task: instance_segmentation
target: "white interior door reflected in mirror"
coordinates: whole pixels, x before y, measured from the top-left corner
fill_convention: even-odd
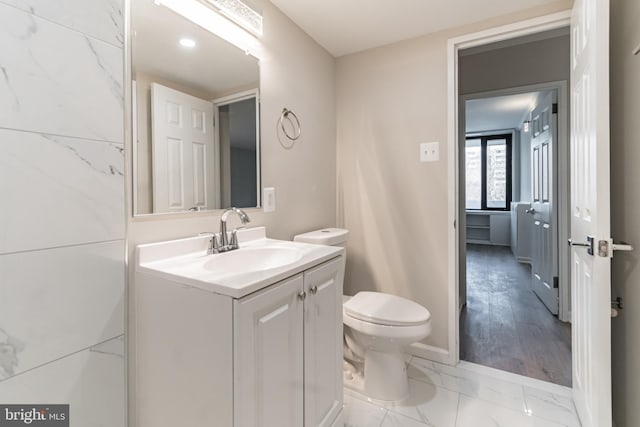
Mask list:
[[[213,167],[214,139],[213,124],[213,107],[212,103],[152,82],[151,88],[152,110],[153,207],[154,212],[164,212],[183,211],[187,209],[212,209],[216,207],[216,197]]]
[[[259,121],[259,72],[258,59],[165,6],[155,4],[150,0],[131,0],[131,39],[132,117],[133,203],[135,215],[184,212],[191,210],[222,209],[232,205],[243,208],[260,207],[260,198],[257,190],[260,186]],[[225,149],[218,134],[220,123],[216,122],[214,100],[243,97],[249,91],[253,93],[254,120],[241,126],[250,126],[241,134],[252,138],[241,143],[243,147],[251,146],[251,156],[242,156],[241,167],[232,164],[238,156],[223,156]],[[163,98],[164,106],[154,106],[154,98]]]

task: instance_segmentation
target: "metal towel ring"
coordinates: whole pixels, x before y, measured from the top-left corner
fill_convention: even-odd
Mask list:
[[[279,121],[280,126],[285,136],[290,140],[295,141],[300,137],[301,133],[301,127],[300,122],[295,113],[287,108],[283,108],[282,114],[281,115]],[[294,128],[294,132],[295,136],[290,135],[287,131],[284,125],[284,119],[288,120],[293,128]],[[290,114],[295,120],[295,122],[290,118]]]

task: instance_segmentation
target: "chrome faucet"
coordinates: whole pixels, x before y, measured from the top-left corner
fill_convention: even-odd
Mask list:
[[[237,229],[232,230],[232,238],[230,244],[229,242],[227,232],[227,227],[226,223],[228,215],[231,213],[236,213],[239,217],[242,223],[243,224],[247,224],[250,220],[249,216],[242,210],[235,207],[232,207],[225,210],[222,214],[220,220],[220,235],[219,244],[217,248],[218,252],[224,252],[236,249],[238,248],[237,235]],[[213,242],[215,245],[215,240]]]

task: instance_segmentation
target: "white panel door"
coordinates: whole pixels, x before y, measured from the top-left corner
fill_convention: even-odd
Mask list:
[[[303,275],[299,274],[267,289],[234,302],[234,427],[241,427],[299,427],[303,425],[303,300],[299,295],[303,288]]]
[[[576,0],[573,8],[571,27],[571,233],[573,243],[585,243],[588,235],[595,238],[594,254],[588,254],[588,247],[572,246],[572,308],[573,392],[575,402],[583,427],[610,427],[612,423],[611,400],[611,323],[610,319],[611,269],[609,253],[598,254],[598,241],[610,241],[609,99],[609,0]]]
[[[531,139],[531,152],[532,166],[531,171],[532,193],[532,203],[529,211],[533,216],[531,271],[531,288],[553,314],[558,314],[559,307],[558,288],[557,224],[554,208],[556,204],[555,168],[555,116],[553,112],[553,97],[551,91],[539,101],[532,113]]]
[[[343,399],[342,365],[343,361],[342,304],[342,281],[344,265],[344,258],[340,257],[304,273],[304,285],[306,293],[304,339],[305,363],[305,427],[331,426],[342,409]]]
[[[213,169],[214,141],[213,118],[213,103],[152,82],[151,87],[152,116],[153,212],[164,212],[181,211],[192,208],[214,208],[215,198],[215,191]]]

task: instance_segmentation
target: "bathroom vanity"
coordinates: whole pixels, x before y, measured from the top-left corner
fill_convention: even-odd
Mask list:
[[[264,227],[238,231],[240,249],[222,254],[207,255],[209,236],[204,236],[138,246],[136,251],[135,316],[135,384],[136,418],[138,427],[213,426],[291,426],[342,426],[342,292],[344,269],[344,248],[266,239]]]

